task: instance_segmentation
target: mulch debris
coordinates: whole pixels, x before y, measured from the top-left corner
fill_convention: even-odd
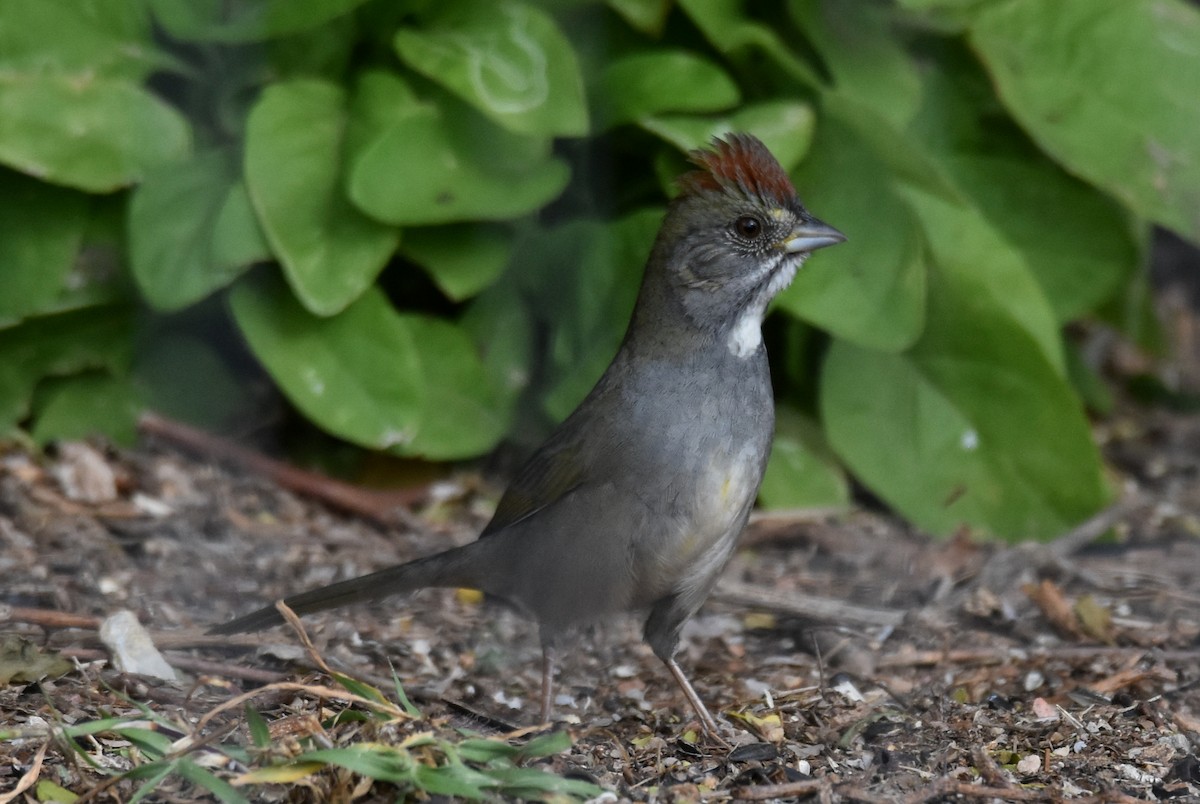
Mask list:
[[[575,746],[542,762],[557,773],[596,782],[621,800],[1016,801],[1200,801],[1200,421],[1181,415],[1141,411],[1135,420],[1116,417],[1099,431],[1109,460],[1124,474],[1124,503],[1052,544],[1010,546],[980,543],[966,533],[936,541],[884,513],[867,510],[766,514],[754,522],[715,596],[687,628],[681,662],[710,706],[728,723],[728,748],[706,743],[670,677],[643,643],[634,618],[589,626],[562,658],[555,703],[558,727],[570,730]],[[394,528],[341,513],[256,475],[204,460],[153,438],[131,452],[88,443],[62,445],[45,458],[15,447],[0,457],[0,733],[0,800],[32,771],[94,801],[127,800],[133,783],[116,783],[43,736],[50,725],[137,714],[139,703],[199,732],[177,735],[202,753],[228,734],[248,729],[235,697],[248,690],[279,745],[402,739],[417,732],[507,734],[534,726],[541,669],[534,627],[468,592],[442,589],[305,619],[309,647],[289,628],[233,638],[204,636],[204,628],[281,596],[393,564],[475,538],[498,491],[474,476],[442,482],[435,502]],[[179,678],[169,681],[119,672],[97,634],[106,617],[124,609],[134,612]],[[393,670],[424,717],[387,723],[352,719],[330,727],[328,714],[356,703],[330,692],[329,668],[392,692]],[[326,772],[297,785],[247,788],[256,801],[393,800],[394,788]],[[121,767],[123,753],[97,734],[84,749],[100,767]],[[174,778],[155,793],[165,800],[206,800],[204,792]]]

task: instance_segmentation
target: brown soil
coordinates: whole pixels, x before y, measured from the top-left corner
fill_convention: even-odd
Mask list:
[[[1110,461],[1126,476],[1130,502],[1050,545],[1009,547],[929,539],[887,516],[866,511],[763,517],[752,526],[718,593],[688,628],[682,658],[701,694],[727,723],[732,750],[694,740],[695,724],[683,698],[628,620],[589,629],[563,659],[555,708],[576,746],[547,765],[597,782],[623,800],[818,797],[820,801],[1054,801],[1200,800],[1200,421],[1143,411],[1136,420],[1116,417],[1101,431]],[[43,461],[17,450],[3,457],[0,484],[0,643],[19,635],[78,664],[58,679],[0,687],[0,729],[57,720],[73,723],[135,711],[125,695],[185,725],[245,689],[282,678],[328,685],[289,628],[243,638],[204,638],[202,628],[288,593],[373,570],[474,537],[495,494],[469,475],[440,487],[443,500],[387,529],[329,509],[256,476],[213,465],[152,440],[132,453],[74,445]],[[512,614],[453,591],[429,590],[414,597],[310,618],[305,623],[318,653],[331,665],[390,691],[392,666],[425,717],[392,725],[382,738],[465,727],[494,735],[534,724],[540,666],[534,629]],[[98,619],[124,607],[134,611],[187,682],[159,682],[116,672],[97,637]],[[277,690],[254,701],[277,735],[346,741],[354,735],[316,725],[322,702],[315,696]],[[105,777],[51,745],[39,774],[78,793],[97,788]],[[255,800],[318,801],[350,795],[344,781],[317,775],[305,785],[247,788]],[[0,792],[28,773],[42,741],[28,736],[0,743]],[[175,779],[154,793],[166,800],[204,800],[206,793]],[[223,737],[246,728],[238,706],[205,724]],[[136,785],[124,782],[93,790],[93,801],[126,800]],[[396,790],[380,784],[359,790],[366,800],[391,800]]]

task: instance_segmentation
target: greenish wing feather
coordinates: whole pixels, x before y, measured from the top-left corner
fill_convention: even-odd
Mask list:
[[[481,534],[482,538],[526,519],[556,502],[580,486],[584,480],[584,469],[575,440],[549,441],[528,461],[503,495],[491,520]]]

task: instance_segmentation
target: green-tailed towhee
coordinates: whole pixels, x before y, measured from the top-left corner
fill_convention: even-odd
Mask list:
[[[674,659],[683,623],[701,606],[735,547],[760,487],[773,435],[774,409],[767,357],[761,339],[761,323],[769,301],[788,284],[811,251],[843,241],[845,236],[807,213],[785,171],[757,138],[733,133],[690,155],[699,169],[682,176],[648,260],[632,320],[616,357],[587,397],[519,471],[477,542],[285,599],[299,615],[428,587],[469,587],[506,601],[538,622],[544,651],[542,718],[549,716],[554,646],[559,635],[573,625],[631,610],[648,610],[643,636],[678,682],[706,731],[715,735],[715,722]],[[253,630],[282,622],[270,606],[215,628],[217,634]]]

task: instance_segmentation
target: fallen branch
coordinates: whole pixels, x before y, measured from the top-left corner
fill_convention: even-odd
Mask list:
[[[751,585],[723,579],[718,585],[712,598],[744,607],[768,609],[811,619],[843,625],[872,626],[898,626],[904,621],[905,612],[892,609],[879,609],[851,604],[841,600],[814,596],[794,592],[782,593]]]
[[[395,526],[401,519],[397,509],[408,509],[427,497],[427,487],[392,490],[377,490],[365,489],[315,473],[299,469],[249,449],[231,440],[146,412],[139,420],[139,428],[142,432],[215,460],[231,463],[259,474],[280,486],[296,493],[316,499],[343,511],[363,517],[384,526]]]

